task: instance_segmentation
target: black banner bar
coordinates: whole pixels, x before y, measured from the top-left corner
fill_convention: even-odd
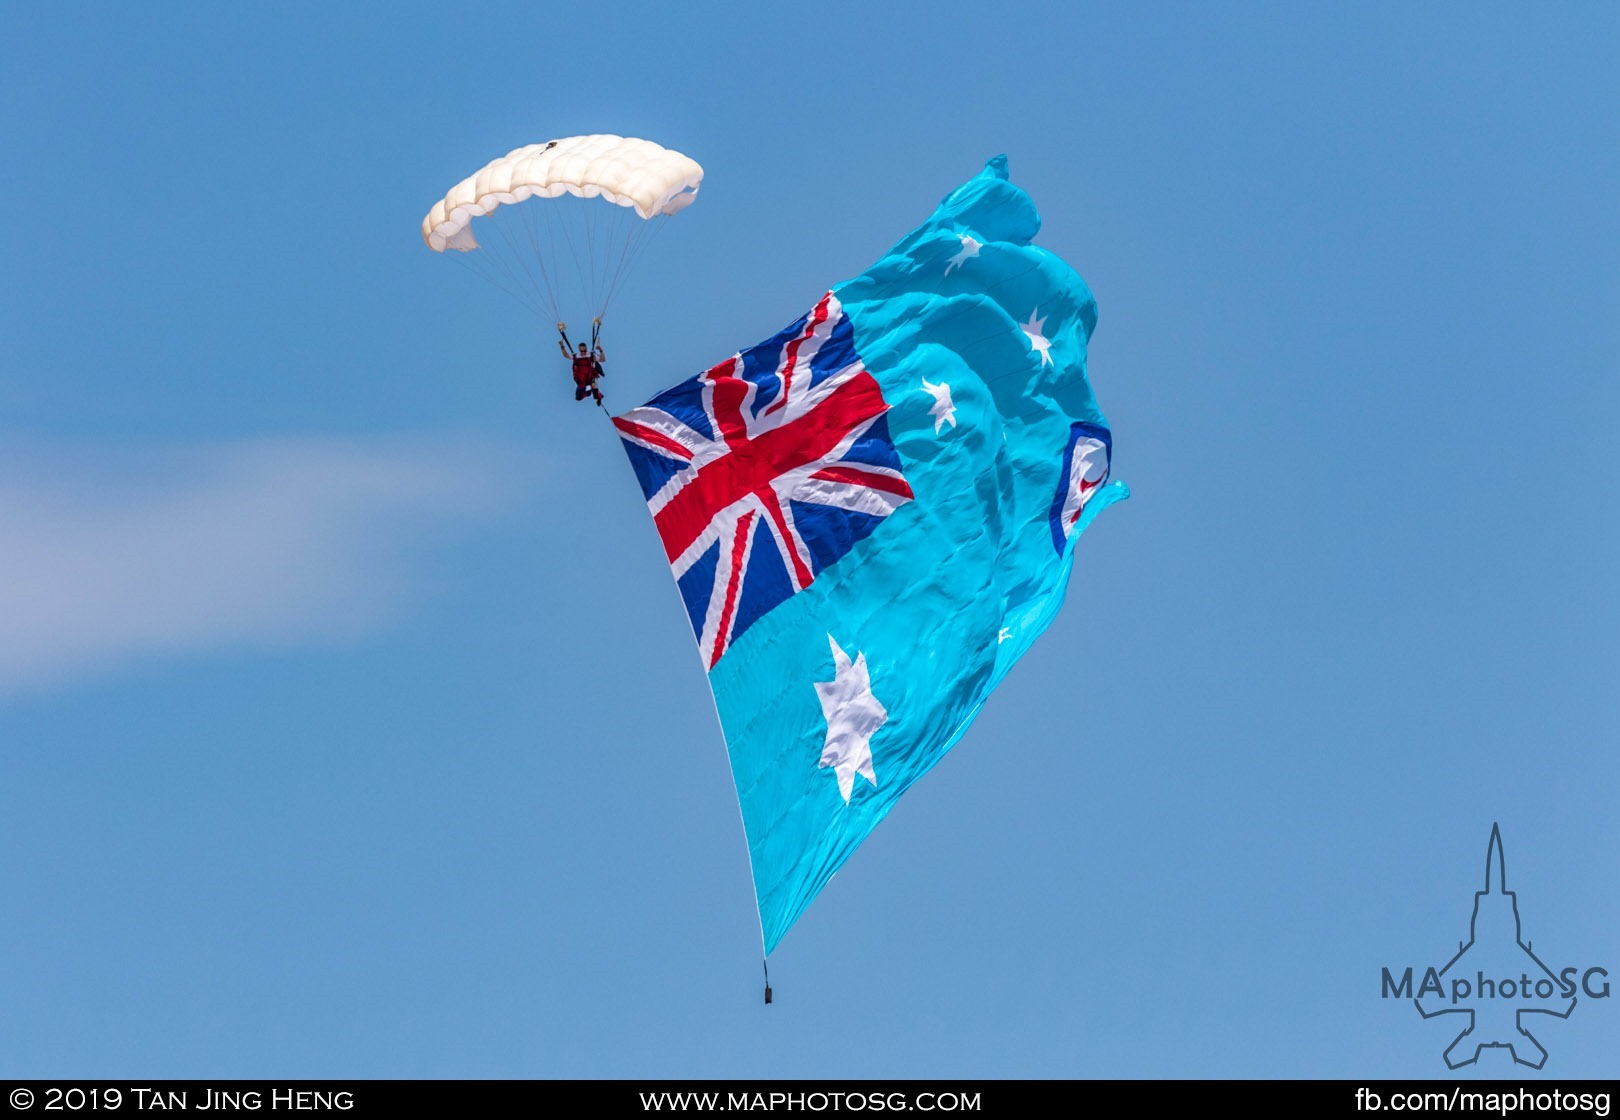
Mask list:
[[[1217,1108],[1284,1108],[1319,1115],[1393,1116],[1449,1114],[1524,1118],[1546,1113],[1562,1118],[1610,1116],[1614,1082],[1553,1080],[1511,1081],[1021,1081],[638,1081],[114,1080],[61,1080],[0,1081],[6,1104],[0,1117],[162,1116],[267,1113],[310,1115],[374,1116],[423,1109],[495,1109],[511,1105],[515,1093],[536,1106],[581,1104],[634,1113],[846,1114],[851,1113],[995,1114],[1051,1108],[1055,1085],[1076,1108],[1126,1105],[1134,1111],[1205,1112]]]

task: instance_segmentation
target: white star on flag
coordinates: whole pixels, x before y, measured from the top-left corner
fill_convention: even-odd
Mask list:
[[[1037,352],[1041,355],[1043,366],[1054,364],[1049,353],[1051,343],[1043,334],[1046,317],[1037,318],[1038,308],[1032,310],[1029,320],[1019,326],[1028,338],[1033,352]]]
[[[959,250],[947,263],[944,274],[948,275],[953,268],[960,268],[967,260],[978,256],[982,245],[970,235],[961,232],[958,236],[961,246]]]
[[[930,409],[930,415],[935,419],[935,434],[939,433],[943,425],[948,423],[953,429],[956,425],[955,408],[948,383],[934,384],[923,377],[921,388],[933,397],[934,402]]]
[[[840,794],[848,805],[852,796],[854,775],[859,774],[875,788],[877,784],[869,739],[887,720],[887,711],[872,693],[865,653],[858,653],[853,662],[830,634],[828,640],[833,655],[835,680],[828,682],[813,682],[827,723],[826,739],[818,767],[835,769]]]

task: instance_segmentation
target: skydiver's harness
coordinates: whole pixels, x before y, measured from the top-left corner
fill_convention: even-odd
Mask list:
[[[568,356],[573,357],[575,347],[571,342],[566,332],[566,323],[558,322],[557,327],[560,336],[561,344]],[[594,319],[592,325],[590,347],[592,352],[599,348],[599,339],[601,323],[600,319]]]
[[[566,332],[566,323],[557,323],[561,349],[573,364],[574,380],[579,390],[587,390],[594,396],[599,407],[605,407],[601,391],[597,384],[598,379],[605,375],[597,356],[600,351],[599,341],[601,324],[600,319],[593,319],[588,357],[590,364],[589,375],[582,379],[580,364],[582,360],[577,353]],[[582,395],[575,399],[583,399]]]

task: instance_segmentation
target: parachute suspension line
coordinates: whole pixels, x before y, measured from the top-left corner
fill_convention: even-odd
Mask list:
[[[514,277],[491,265],[487,257],[479,254],[479,249],[468,252],[453,252],[453,258],[462,269],[509,295],[514,301],[527,310],[540,311],[533,293],[524,293],[521,283],[514,283]]]
[[[543,285],[529,264],[528,255],[524,253],[513,233],[508,227],[510,223],[497,220],[492,224],[503,240],[512,259],[521,271],[535,297],[532,304],[537,312],[543,310],[540,300],[542,289],[549,293],[549,285]]]
[[[540,246],[537,234],[535,253],[541,261],[549,260],[549,274],[554,281],[557,318],[563,318],[562,310],[579,310],[571,301],[581,299],[593,307],[595,300],[595,274],[599,266],[594,257],[595,230],[600,204],[593,199],[558,198],[555,204],[536,208],[545,227],[545,246]],[[576,232],[575,225],[584,226],[584,232]],[[581,206],[585,207],[582,213],[577,210]]]
[[[546,314],[546,305],[556,305],[556,295],[552,294],[550,278],[535,270],[539,260],[523,247],[523,241],[528,240],[527,223],[522,219],[495,223],[505,247],[505,266],[512,276],[527,288],[531,295],[528,305],[539,316]]]
[[[669,217],[666,215],[661,217],[652,225],[641,234],[631,248],[628,259],[620,269],[615,279],[615,286],[621,276],[630,274],[637,267],[640,257],[651,243],[665,227]]]
[[[637,224],[632,226],[624,241],[616,266],[612,269],[598,315],[603,317],[624,275],[628,273],[644,249],[662,228],[667,215],[655,215],[652,219],[643,220],[637,219]]]
[[[612,269],[598,312],[599,317],[604,315],[636,245],[648,235],[644,229],[632,226],[620,247],[617,263]]]
[[[661,224],[661,215],[642,220],[629,209],[617,206],[606,208],[596,199],[561,198],[553,205],[520,208],[522,232],[517,241],[527,241],[527,253],[515,253],[520,259],[510,268],[514,274],[521,269],[532,279],[542,310],[548,305],[553,319],[564,319],[568,313],[579,314],[576,298],[599,319],[605,315],[624,277],[629,274]]]
[[[558,271],[559,279],[563,274],[563,265],[558,256],[555,217],[549,213],[549,209],[543,209],[535,220],[538,226],[543,222],[546,242],[543,251],[538,248],[538,227],[537,231],[537,258],[551,260]],[[558,296],[554,296],[554,303],[559,305],[554,316],[559,320],[563,319],[560,306],[562,301]]]
[[[583,275],[586,270],[585,263],[582,259],[571,223],[562,218],[553,215],[553,226],[560,226],[563,237],[568,247],[571,267],[575,276]]]
[[[534,216],[532,207],[526,207],[522,209],[523,225],[529,241],[531,251],[540,272],[550,304],[553,319],[561,322],[561,315],[555,288],[547,268],[547,255],[541,251],[537,221]]]
[[[563,206],[528,206],[505,208],[481,219],[475,227],[483,244],[468,252],[446,252],[488,284],[506,293],[521,306],[542,318],[549,314],[553,323],[588,308],[596,318],[604,318],[621,286],[656,237],[667,215],[643,219],[624,207],[604,211],[598,200],[566,199]],[[568,213],[568,202],[586,206],[582,213]]]
[[[585,222],[586,244],[586,260],[589,271],[589,277],[587,290],[589,301],[594,305],[598,293],[597,280],[597,255],[595,249],[595,230],[598,208],[592,199],[591,204],[586,206]],[[595,314],[600,315],[599,309]]]
[[[768,958],[762,956],[762,964],[764,971],[765,984],[764,989],[764,1003],[769,1006],[772,1002],[772,990],[769,979],[768,964]]]

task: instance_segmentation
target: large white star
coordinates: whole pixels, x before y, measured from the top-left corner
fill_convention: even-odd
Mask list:
[[[834,661],[834,681],[814,683],[827,725],[826,739],[818,767],[835,769],[840,792],[847,805],[852,797],[854,775],[859,774],[873,786],[877,786],[869,738],[887,721],[887,711],[872,693],[865,653],[858,653],[853,662],[830,634],[828,638]]]
[[[935,419],[935,433],[939,433],[943,425],[947,423],[952,427],[956,427],[955,408],[948,383],[934,384],[923,377],[921,388],[933,397],[934,402],[930,409],[930,415]]]
[[[1034,308],[1031,313],[1029,320],[1019,325],[1028,338],[1033,352],[1037,352],[1041,355],[1043,366],[1053,364],[1049,352],[1051,343],[1043,334],[1046,317],[1037,318],[1038,308]]]
[[[959,250],[947,263],[944,274],[948,275],[953,268],[960,268],[967,260],[978,256],[982,245],[970,235],[965,233],[958,234],[961,246]]]

